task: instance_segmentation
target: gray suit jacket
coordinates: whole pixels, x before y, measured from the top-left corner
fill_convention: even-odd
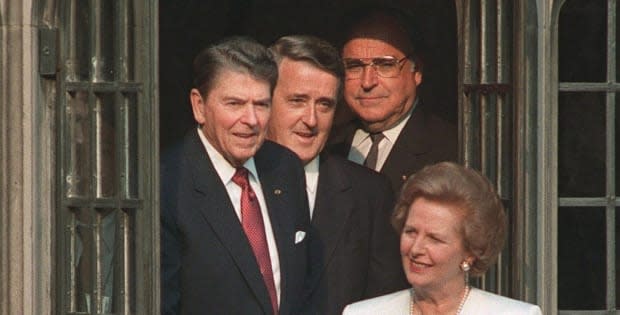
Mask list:
[[[461,315],[542,315],[540,308],[536,305],[531,304],[501,296],[474,288],[472,288],[460,314]],[[349,305],[344,310],[343,315],[374,315],[378,314],[403,315],[408,315],[410,311],[410,307],[411,297],[410,290],[407,289],[376,298],[363,301]]]

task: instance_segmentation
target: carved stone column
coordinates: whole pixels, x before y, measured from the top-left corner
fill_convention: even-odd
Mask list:
[[[52,297],[51,293],[52,239],[53,161],[52,108],[47,103],[43,86],[50,83],[43,82],[37,74],[38,60],[36,8],[36,0],[0,0],[0,280],[0,315],[27,314],[51,314]]]

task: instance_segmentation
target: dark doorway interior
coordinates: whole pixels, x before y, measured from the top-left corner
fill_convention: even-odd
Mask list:
[[[161,145],[162,150],[180,139],[186,131],[194,126],[188,99],[191,77],[191,61],[200,50],[216,41],[228,36],[237,35],[251,36],[267,46],[281,36],[291,34],[310,34],[322,37],[334,43],[341,34],[341,22],[350,10],[365,3],[386,1],[326,0],[269,0],[259,1],[245,0],[215,1],[193,0],[180,1],[162,0],[160,6],[160,98]],[[431,104],[439,115],[453,122],[457,120],[457,25],[455,4],[453,0],[388,1],[390,5],[412,12],[416,17],[425,45],[425,73],[420,93],[426,104]],[[337,117],[337,123],[345,120],[349,117],[345,106],[340,106],[341,111]]]

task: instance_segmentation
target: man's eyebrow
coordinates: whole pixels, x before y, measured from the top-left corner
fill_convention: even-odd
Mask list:
[[[309,98],[308,94],[304,93],[293,93],[288,96],[290,98],[300,98],[307,99]]]
[[[240,96],[228,95],[229,96],[224,96],[222,99],[225,101],[240,101],[247,102],[247,98],[241,97]]]
[[[335,105],[336,103],[336,99],[331,97],[320,97],[316,100],[319,101],[326,102],[330,104],[331,105]]]
[[[346,63],[356,63],[360,62],[359,63],[363,62],[362,58],[343,58],[343,61]]]
[[[270,98],[266,98],[254,100],[254,103],[257,104],[271,104],[271,100],[273,100],[269,97]]]

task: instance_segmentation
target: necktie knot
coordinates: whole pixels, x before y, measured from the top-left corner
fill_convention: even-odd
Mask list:
[[[248,170],[243,167],[239,167],[241,168],[237,168],[235,173],[232,178],[232,181],[236,184],[243,188],[247,187],[249,185],[248,174]]]
[[[380,142],[381,140],[385,138],[384,134],[381,132],[377,132],[379,133],[374,133],[370,134],[370,137],[373,144],[376,143]]]

